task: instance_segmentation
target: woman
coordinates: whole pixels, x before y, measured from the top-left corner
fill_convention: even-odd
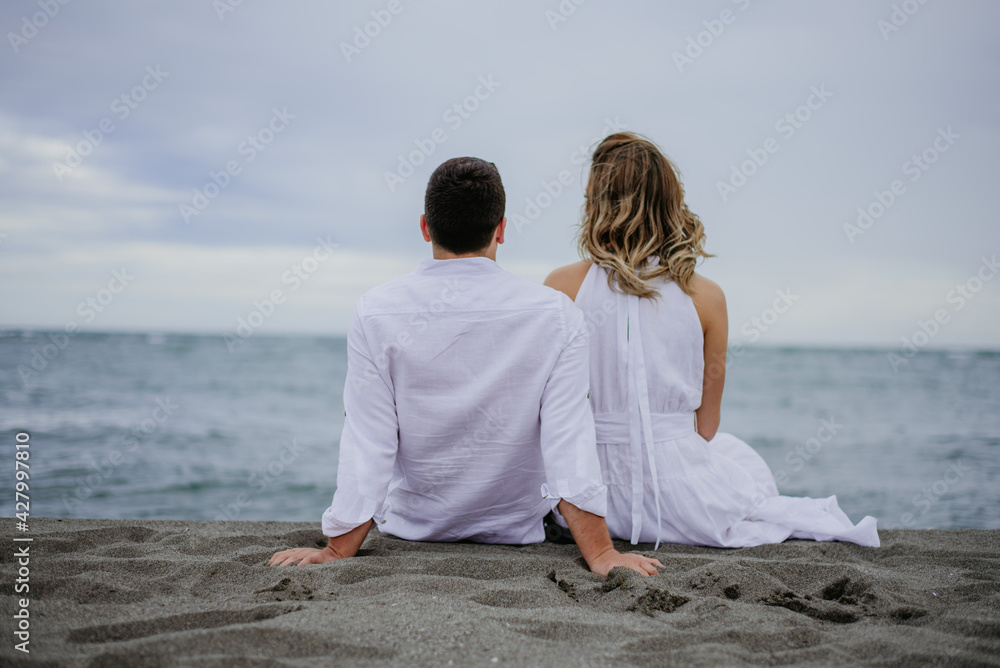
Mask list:
[[[725,298],[719,286],[694,271],[698,258],[710,256],[703,250],[705,235],[701,222],[685,205],[682,185],[673,165],[652,142],[632,133],[617,133],[606,138],[594,151],[578,245],[585,261],[555,270],[545,283],[569,295],[585,312],[591,325],[591,397],[603,474],[609,491],[607,523],[613,537],[638,542],[665,542],[722,547],[745,547],[796,538],[849,541],[868,546],[879,546],[875,519],[867,516],[855,527],[837,505],[836,497],[817,499],[780,496],[768,465],[750,446],[729,434],[718,433],[723,384],[728,327]]]

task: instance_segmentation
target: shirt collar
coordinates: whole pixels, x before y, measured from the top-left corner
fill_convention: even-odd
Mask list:
[[[468,275],[498,273],[503,271],[496,262],[484,257],[472,257],[438,260],[429,258],[421,260],[414,273],[428,275]]]

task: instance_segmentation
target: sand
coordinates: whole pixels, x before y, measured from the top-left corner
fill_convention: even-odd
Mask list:
[[[665,545],[655,555],[667,566],[660,575],[647,578],[617,568],[607,579],[587,572],[574,545],[543,544],[525,547],[412,543],[373,533],[357,558],[307,568],[270,568],[265,563],[278,548],[323,544],[317,523],[138,521],[32,519],[30,551],[30,655],[15,651],[12,616],[16,608],[13,520],[4,521],[0,544],[4,625],[0,665],[71,666],[115,666],[516,665],[520,666],[629,665],[1000,665],[1000,531],[882,531],[882,548],[863,548],[851,544],[792,541],[780,545],[734,550]]]

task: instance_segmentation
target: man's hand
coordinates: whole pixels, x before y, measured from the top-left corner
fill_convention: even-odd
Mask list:
[[[566,521],[583,556],[592,572],[605,577],[613,567],[622,566],[636,571],[644,575],[654,575],[658,572],[655,567],[663,567],[659,561],[631,553],[619,553],[613,547],[604,518],[582,510],[564,500],[559,500],[558,509]]]
[[[355,557],[369,531],[374,524],[372,520],[368,521],[345,534],[330,538],[327,547],[321,549],[315,548],[293,548],[275,553],[269,562],[269,566],[287,566],[298,562],[299,567],[310,564],[320,564],[345,558]]]
[[[613,568],[621,566],[637,571],[644,575],[654,575],[658,573],[657,568],[663,568],[662,564],[657,560],[633,553],[620,553],[613,549],[611,549],[596,557],[590,565],[591,572],[606,577]]]
[[[273,555],[269,563],[270,566],[288,566],[296,563],[300,566],[311,564],[320,564],[344,558],[336,553],[329,546],[321,549],[317,548],[296,548],[280,551]]]

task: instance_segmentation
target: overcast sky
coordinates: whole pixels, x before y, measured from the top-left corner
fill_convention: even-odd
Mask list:
[[[704,220],[712,257],[699,269],[727,292],[733,343],[897,346],[938,315],[927,345],[1000,347],[1000,278],[990,260],[1000,253],[997,180],[1000,151],[1000,4],[989,0],[919,3],[915,0],[611,2],[573,0],[297,2],[246,0],[145,2],[6,0],[0,9],[0,327],[62,327],[74,321],[87,331],[126,330],[228,332],[277,290],[282,301],[257,320],[261,332],[343,333],[356,298],[369,288],[411,270],[430,251],[417,230],[426,181],[434,166],[451,156],[474,155],[496,162],[507,188],[510,229],[498,260],[509,270],[540,282],[552,268],[573,261],[587,155],[597,139],[621,126],[650,136],[681,167],[690,207]]]

